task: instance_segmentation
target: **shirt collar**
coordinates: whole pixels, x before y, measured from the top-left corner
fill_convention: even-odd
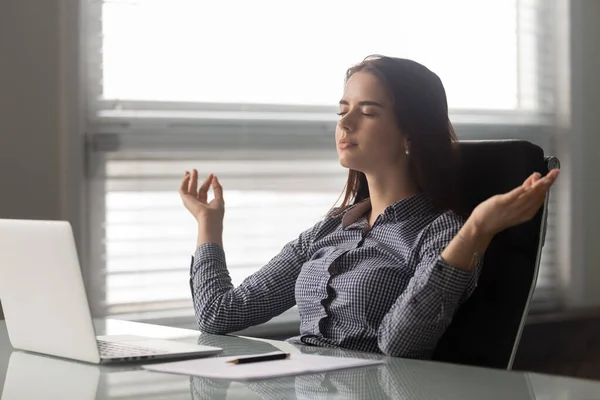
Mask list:
[[[423,193],[404,199],[398,201],[389,206],[385,209],[383,214],[385,219],[392,220],[396,222],[408,219],[408,218],[433,212],[435,207],[430,197]],[[356,222],[371,209],[371,203],[369,197],[344,211],[342,219],[342,227],[346,227]]]
[[[371,203],[369,198],[368,198],[356,204],[349,207],[343,212],[342,221],[342,227],[345,228],[359,220],[365,213],[371,209]]]

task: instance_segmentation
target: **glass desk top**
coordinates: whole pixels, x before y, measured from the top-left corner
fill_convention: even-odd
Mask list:
[[[280,350],[297,353],[378,359],[384,358],[386,363],[380,366],[257,381],[245,383],[152,372],[141,369],[138,365],[100,366],[14,350],[9,343],[4,321],[0,321],[0,388],[2,400],[25,399],[193,399],[415,399],[461,399],[600,399],[600,382],[531,373],[506,371],[389,357],[373,354],[306,346],[296,346],[283,342],[243,337],[200,334],[196,331],[114,320],[100,320],[96,322],[98,335],[113,334],[132,334],[160,338],[166,338],[220,347],[225,350],[219,356],[225,356],[264,353]]]

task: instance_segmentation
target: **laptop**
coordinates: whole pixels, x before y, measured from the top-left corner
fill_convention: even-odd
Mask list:
[[[144,361],[158,359],[180,359],[215,355],[221,352],[222,348],[130,335],[108,336],[97,337],[87,298],[71,225],[66,221],[14,220],[0,219],[0,295],[10,342],[13,348],[98,364]]]

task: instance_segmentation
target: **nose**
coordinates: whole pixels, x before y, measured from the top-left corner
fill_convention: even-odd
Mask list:
[[[350,113],[347,113],[338,120],[338,127],[343,131],[347,133],[352,132],[354,129],[355,124],[354,123],[353,119],[350,117]]]

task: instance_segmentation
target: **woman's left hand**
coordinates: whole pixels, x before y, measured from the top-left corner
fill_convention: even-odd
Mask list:
[[[478,205],[473,211],[469,219],[472,224],[477,227],[479,232],[484,235],[493,236],[507,228],[518,225],[531,219],[537,212],[544,203],[548,191],[559,175],[559,169],[554,169],[542,178],[540,174],[536,172],[526,179],[522,185],[507,193],[493,196]]]

